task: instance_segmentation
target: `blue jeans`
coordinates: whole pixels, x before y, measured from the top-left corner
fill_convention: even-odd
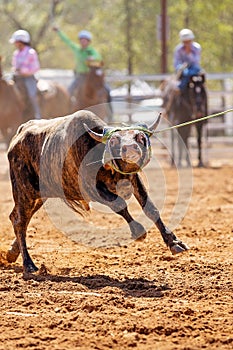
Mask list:
[[[200,72],[201,69],[200,66],[194,65],[192,65],[184,69],[182,73],[181,80],[178,86],[179,87],[181,91],[185,90],[189,82],[190,77],[196,75]]]
[[[37,119],[41,119],[41,114],[40,107],[38,102],[37,91],[37,81],[35,77],[34,76],[31,76],[27,77],[23,77],[23,78],[27,91],[29,97],[34,111],[34,118]]]
[[[75,73],[75,76],[73,80],[68,88],[68,90],[71,97],[73,95],[75,90],[81,86],[85,80],[87,74],[83,73],[82,74],[80,73]]]

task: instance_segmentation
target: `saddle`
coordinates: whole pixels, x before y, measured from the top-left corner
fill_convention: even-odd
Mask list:
[[[95,60],[87,60],[86,63],[88,67],[91,67],[100,68],[104,66],[104,62],[103,61]]]

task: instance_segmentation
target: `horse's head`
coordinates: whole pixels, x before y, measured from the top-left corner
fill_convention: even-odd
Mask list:
[[[86,82],[87,82],[90,89],[99,89],[103,87],[104,85],[104,76],[103,65],[103,61],[89,60],[91,61],[88,61],[89,72],[86,78]]]
[[[189,86],[189,90],[191,93],[191,97],[194,111],[194,115],[197,117],[201,117],[206,114],[206,93],[204,85],[205,81],[205,77],[204,74],[198,74],[200,75],[195,75],[191,77],[190,76]]]

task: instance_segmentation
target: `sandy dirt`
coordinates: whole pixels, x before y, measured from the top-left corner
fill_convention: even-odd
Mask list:
[[[13,205],[5,152],[1,150],[0,155],[0,274],[0,349],[11,350],[20,348],[40,350],[67,349],[132,349],[155,350],[233,349],[233,257],[232,253],[233,241],[233,165],[226,161],[217,166],[201,169],[193,168],[193,190],[190,204],[187,213],[174,232],[191,247],[188,252],[173,257],[164,244],[157,229],[152,225],[146,238],[143,242],[132,242],[121,245],[116,243],[111,246],[93,246],[74,242],[54,226],[43,208],[32,218],[28,231],[28,245],[30,254],[41,271],[33,275],[23,276],[21,257],[12,266],[4,260],[5,253],[14,237],[12,227],[8,217]],[[176,170],[165,167],[164,171],[169,195],[162,214],[166,222],[176,186]],[[104,234],[108,234],[108,228],[117,227],[119,218],[94,209],[93,226],[104,225]],[[85,220],[81,225],[85,231]]]

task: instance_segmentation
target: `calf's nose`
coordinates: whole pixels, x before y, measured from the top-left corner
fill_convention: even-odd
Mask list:
[[[126,145],[122,146],[121,154],[122,160],[126,161],[130,163],[136,163],[139,161],[142,154],[141,155],[141,151],[137,144],[132,144],[130,145]]]

